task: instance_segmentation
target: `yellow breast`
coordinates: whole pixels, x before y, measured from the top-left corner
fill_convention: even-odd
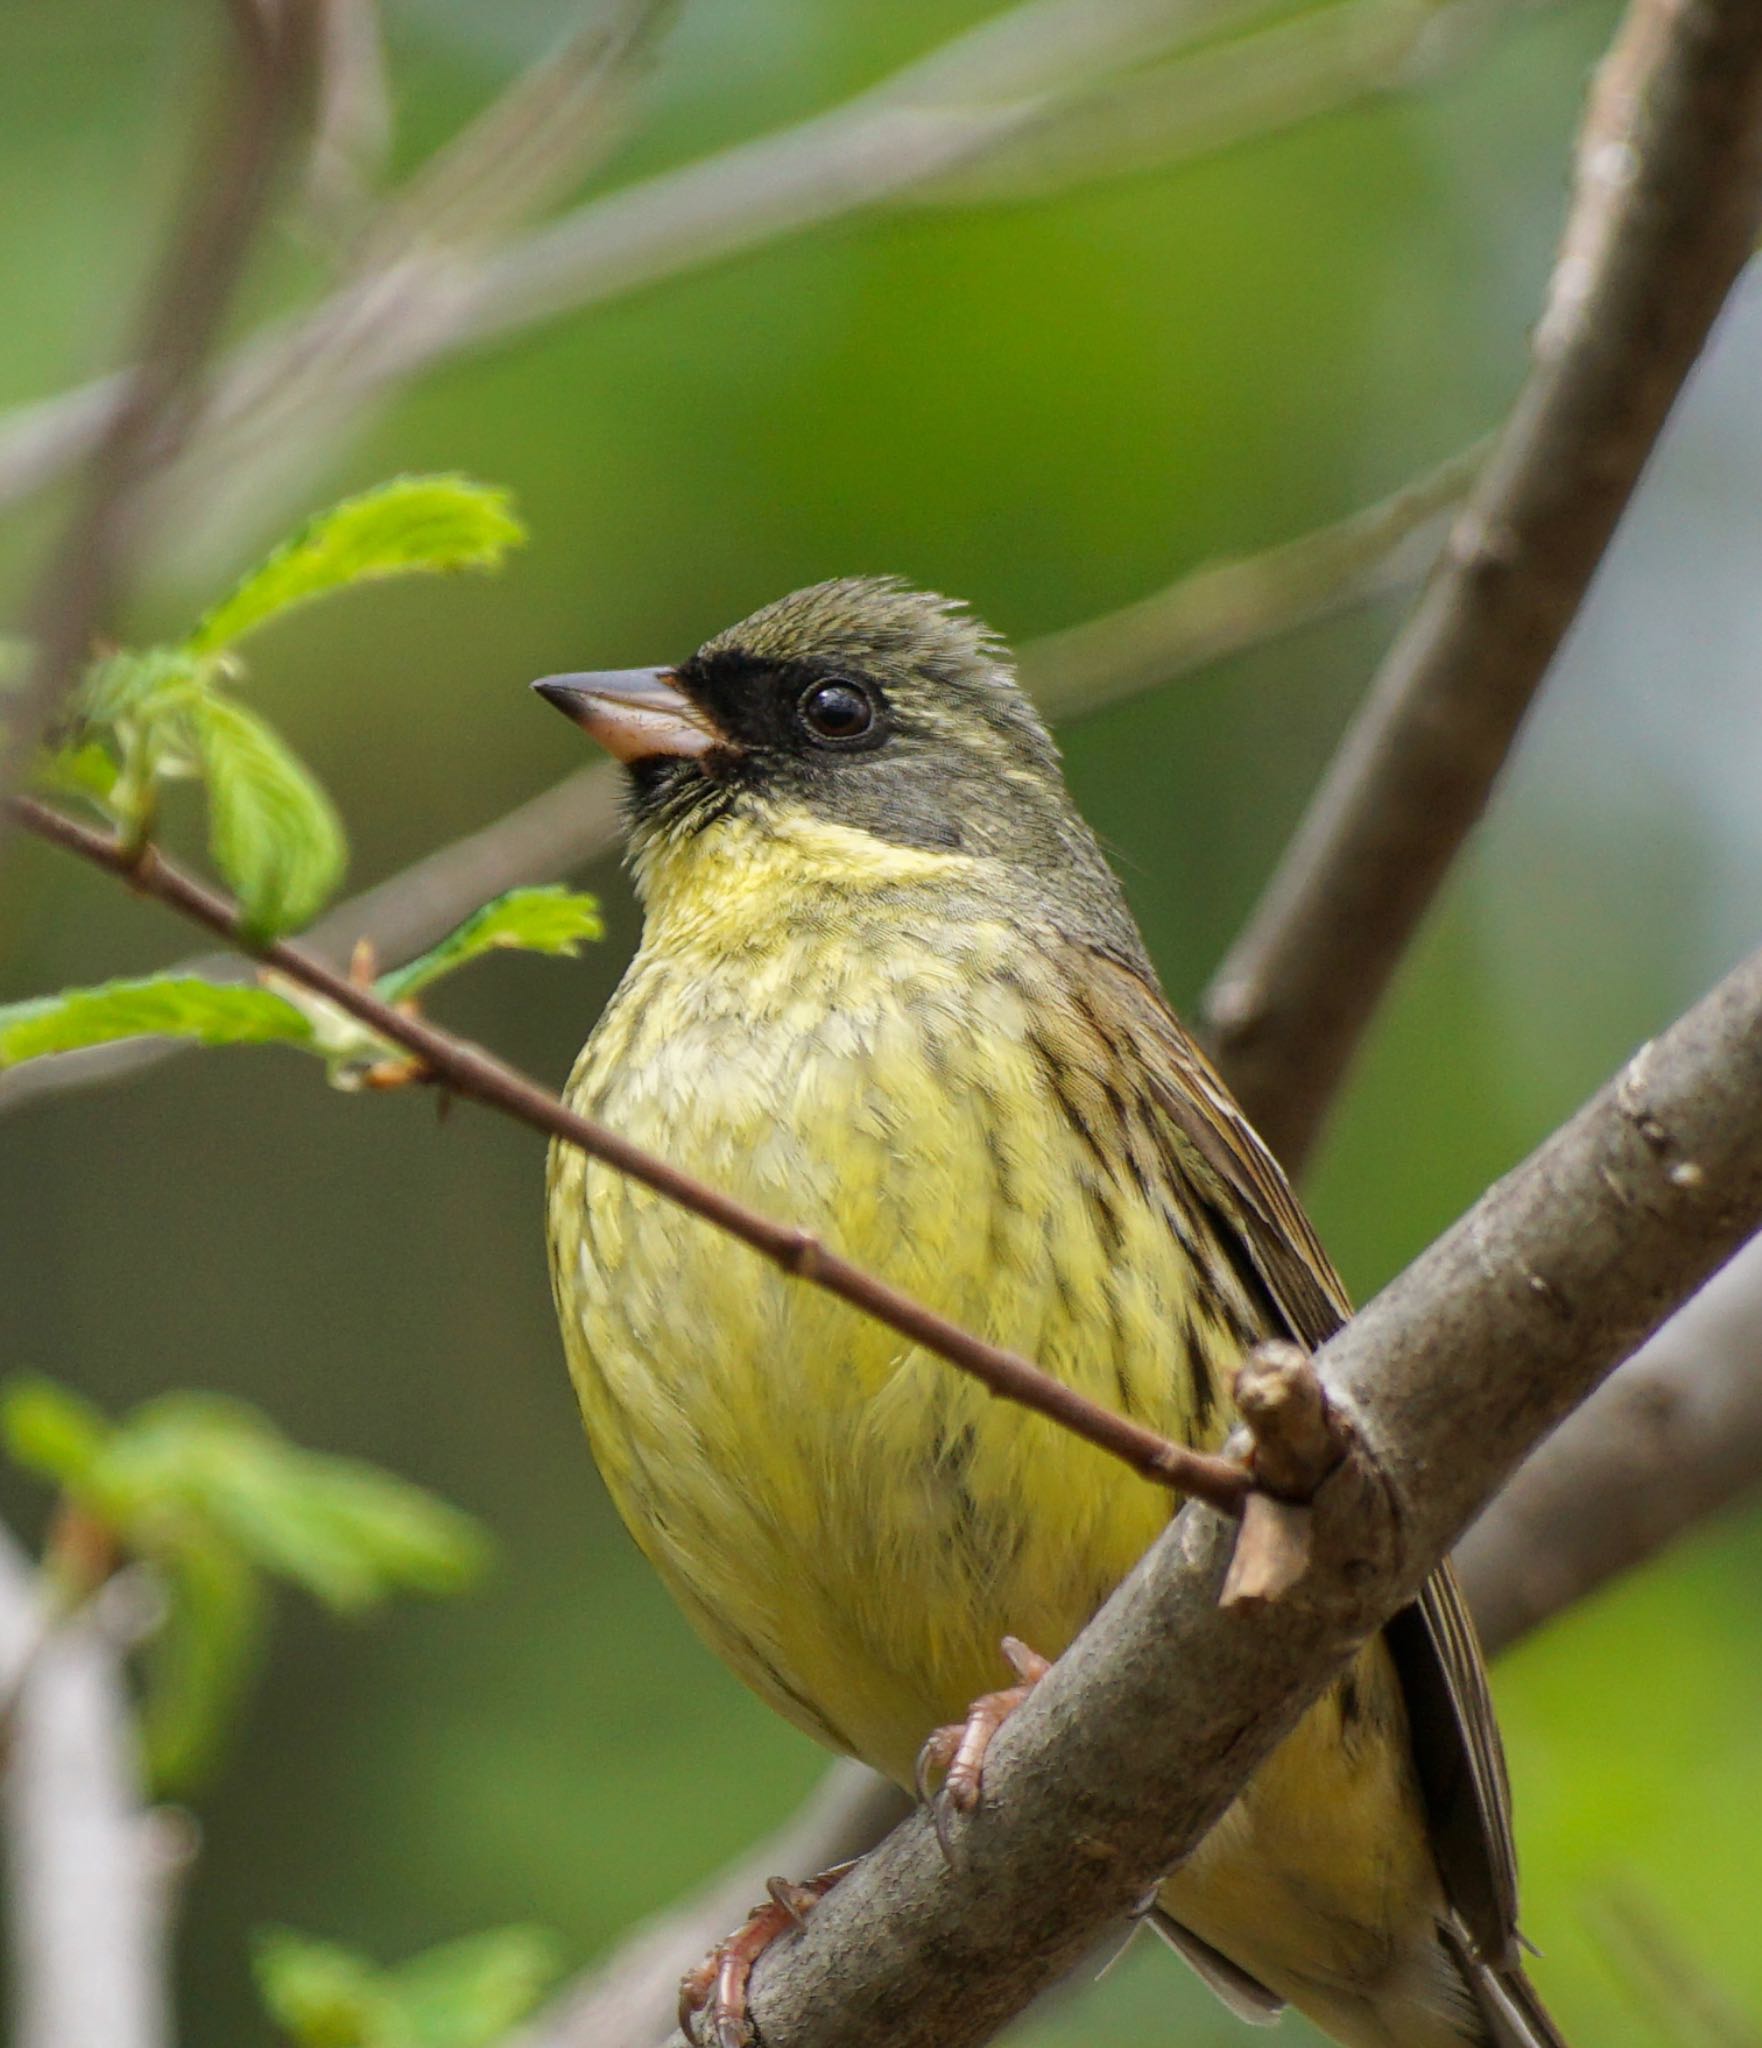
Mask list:
[[[570,1079],[574,1104],[711,1183],[817,1234],[853,1259],[1094,1396],[1188,1441],[1216,1443],[1228,1423],[1221,1387],[1262,1322],[1156,1156],[1098,1024],[1058,974],[1059,947],[1031,916],[1008,916],[956,858],[888,848],[830,825],[722,827],[686,877],[648,871],[646,941]],[[1054,1425],[991,1397],[951,1367],[569,1148],[553,1148],[548,1186],[552,1267],[568,1359],[598,1463],[627,1524],[702,1634],[761,1695],[800,1727],[907,1784],[923,1736],[1004,1680],[998,1640],[1008,1632],[1058,1655],[1167,1521],[1171,1499]],[[1426,2047],[1467,2038],[1437,2015],[1437,1895],[1393,1664],[1375,1641],[1344,1685],[1313,1708],[1161,1896],[1181,1923],[1353,2043]],[[1392,2036],[1364,1988],[1418,1986]]]
[[[1239,1351],[1158,1200],[1097,1139],[1082,1109],[1100,1058],[1051,980],[1030,933],[1000,916],[911,917],[912,892],[953,862],[905,851],[837,896],[793,897],[805,849],[748,843],[715,887],[694,886],[677,915],[652,915],[644,947],[571,1077],[575,1105],[755,1206],[810,1228],[853,1259],[1105,1401],[1182,1435],[1215,1437],[1223,1425],[1210,1360]],[[1168,1518],[1170,1499],[1059,1429],[991,1397],[945,1364],[573,1151],[556,1151],[549,1184],[553,1266],[569,1360],[598,1462],[627,1523],[703,1634],[763,1696],[820,1738],[903,1777],[926,1731],[1002,1680],[997,1641],[1007,1631],[1056,1656]]]

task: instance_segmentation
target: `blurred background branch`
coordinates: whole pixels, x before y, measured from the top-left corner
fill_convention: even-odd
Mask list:
[[[131,368],[121,373],[97,430],[72,516],[43,573],[24,620],[31,665],[23,689],[9,702],[0,769],[0,801],[19,787],[41,738],[79,674],[117,596],[144,494],[153,476],[174,459],[198,412],[198,380],[266,213],[281,155],[303,101],[308,75],[308,20],[297,0],[228,0],[229,48],[206,123],[192,154],[186,196],[145,302]]]
[[[69,1617],[50,1617],[48,1596],[10,1535],[0,1529],[0,1694],[7,1702],[0,1809],[4,1811],[10,2030],[14,2048],[165,2048],[172,2036],[169,1927],[177,1876],[187,1853],[187,1823],[149,1808],[143,1791],[137,1731],[122,1669],[128,1636],[118,1628],[117,1602],[100,1595]]]
[[[1486,806],[1517,732],[1582,602],[1678,394],[1755,245],[1762,218],[1762,15],[1747,7],[1633,5],[1603,68],[1577,152],[1574,195],[1528,381],[1416,610],[1386,660],[1247,927],[1217,972],[1204,1002],[1218,1061],[1256,1128],[1292,1174],[1300,1173],[1342,1076],[1435,891]]]
[[[668,10],[667,0],[622,0],[505,93],[466,133],[367,216],[336,292],[319,308],[265,329],[239,348],[206,390],[191,452],[205,476],[217,460],[359,425],[360,406],[459,354],[894,199],[925,196],[949,204],[1028,195],[1225,149],[1366,95],[1427,81],[1475,45],[1472,34],[1512,10],[1507,0],[1340,0],[1300,21],[1256,28],[1274,0],[1142,0],[1102,9],[1078,0],[1035,0],[962,35],[834,110],[615,191],[531,228],[516,227],[612,148],[629,92]],[[87,453],[114,414],[123,387],[111,377],[0,417],[0,508],[29,496]],[[996,159],[1001,189],[957,181]]]

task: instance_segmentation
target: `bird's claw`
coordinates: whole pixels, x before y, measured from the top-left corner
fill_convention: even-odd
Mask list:
[[[981,1696],[972,1703],[964,1721],[939,1727],[926,1739],[917,1757],[915,1780],[919,1796],[928,1809],[944,1858],[953,1864],[953,1815],[969,1815],[977,1809],[982,1795],[984,1759],[999,1729],[1051,1668],[1050,1662],[1013,1636],[1002,1638],[1002,1652],[1017,1676],[1018,1685]],[[933,1792],[933,1780],[941,1775],[941,1792]]]
[[[768,1902],[755,1908],[743,1924],[680,1981],[678,2016],[681,2033],[699,2048],[752,2048],[757,2039],[747,2007],[752,1968],[771,1943],[788,1930],[801,1930],[812,1907],[854,1866],[850,1861],[801,1883],[774,1876],[767,1881]]]

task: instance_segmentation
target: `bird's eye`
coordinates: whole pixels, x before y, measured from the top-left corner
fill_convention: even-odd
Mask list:
[[[799,701],[799,711],[805,725],[816,739],[833,742],[856,740],[868,734],[874,726],[876,714],[874,702],[866,690],[848,681],[833,680],[819,682],[809,687]]]

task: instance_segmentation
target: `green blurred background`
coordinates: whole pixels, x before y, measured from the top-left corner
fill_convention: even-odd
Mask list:
[[[503,577],[358,593],[277,633],[257,658],[255,692],[337,792],[363,883],[488,820],[576,764],[575,738],[524,691],[544,671],[670,658],[765,598],[828,573],[892,570],[963,596],[1021,640],[1138,597],[1209,556],[1257,549],[1379,496],[1493,423],[1517,386],[1560,215],[1570,135],[1613,8],[1583,0],[1511,13],[1401,89],[1188,165],[1011,207],[873,213],[543,327],[419,383],[244,510],[170,515],[130,624],[164,632],[302,509],[401,469],[459,468],[512,486],[536,538]],[[391,1956],[489,1923],[545,1921],[583,1962],[783,1816],[823,1765],[696,1646],[613,1521],[581,1444],[545,1292],[536,1141],[486,1113],[331,1094],[304,1061],[240,1051],[178,1060],[130,1086],[28,1106],[0,1129],[0,1368],[54,1371],[113,1406],[193,1383],[258,1401],[301,1441],[376,1458],[474,1509],[498,1535],[500,1565],[478,1595],[344,1629],[289,1600],[252,1710],[208,1799],[182,1943],[185,2041],[197,2048],[265,2039],[244,1963],[248,1929],[278,1919]],[[1762,302],[1743,294],[1657,463],[1500,803],[1398,986],[1313,1181],[1312,1206],[1356,1291],[1373,1290],[1752,938],[1762,862],[1756,561]],[[1762,1521],[1732,1517],[1498,1667],[1540,1981],[1578,2042],[1681,2040],[1632,1998],[1598,1933],[1612,1891],[1637,1889],[1741,2004],[1761,2015]],[[108,363],[177,179],[188,106],[213,51],[204,7],[16,0],[0,11],[0,404],[48,394]],[[1388,607],[1314,629],[1067,729],[1072,783],[1117,858],[1173,995],[1190,1003],[1247,908],[1399,613]],[[970,0],[690,0],[642,93],[635,132],[600,178],[613,185],[831,103],[981,15]],[[387,10],[403,163],[414,161],[580,16],[564,1],[396,0]],[[118,890],[29,845],[0,874],[0,1000],[175,958],[187,935]],[[555,1082],[615,979],[635,928],[625,883],[606,863],[610,940],[582,963],[498,962],[443,997],[445,1016]],[[1022,2030],[1035,2045],[1235,2042],[1242,2032],[1148,1943],[1095,1989]],[[313,257],[290,238],[272,250],[246,296],[256,314],[309,287]],[[42,503],[0,528],[0,578],[17,598],[51,529]],[[42,1501],[13,1479],[0,1484],[14,1526],[36,1527]]]

